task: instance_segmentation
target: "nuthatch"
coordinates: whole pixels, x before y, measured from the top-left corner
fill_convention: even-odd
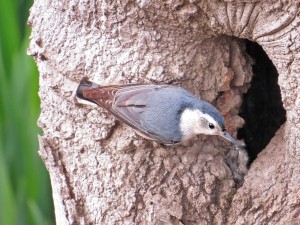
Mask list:
[[[184,89],[168,85],[140,84],[129,84],[121,85],[101,86],[88,80],[87,78],[83,78],[78,86],[76,94],[79,98],[95,103],[110,112],[117,118],[131,127],[140,135],[148,139],[153,140],[166,145],[176,144],[187,140],[199,134],[212,135],[219,135],[237,145],[241,145],[236,140],[227,133],[224,124],[224,119],[220,112],[212,105],[196,98],[190,93]]]

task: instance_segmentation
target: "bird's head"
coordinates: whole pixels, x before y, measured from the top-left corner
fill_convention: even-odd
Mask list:
[[[213,135],[218,135],[228,140],[236,145],[239,145],[238,141],[233,138],[226,130],[224,123],[224,119],[220,112],[213,106],[208,103],[204,102],[200,106],[196,107],[188,107],[184,109],[181,115],[180,124],[180,129],[183,135],[183,141],[187,140],[194,136],[198,134]]]

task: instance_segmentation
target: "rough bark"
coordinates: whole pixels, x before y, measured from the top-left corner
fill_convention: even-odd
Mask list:
[[[29,20],[32,31],[29,53],[35,57],[40,73],[41,116],[38,123],[43,129],[43,134],[40,138],[40,154],[50,174],[53,191],[57,224],[292,224],[300,221],[299,177],[300,78],[299,52],[300,40],[299,1],[180,1],[74,1],[40,1],[34,2]],[[243,41],[234,37],[246,38],[261,44],[278,70],[282,98],[287,114],[287,120],[269,144],[252,164],[242,187],[238,185],[245,172],[246,157],[243,151],[239,153],[226,142],[217,137],[198,136],[189,146],[164,147],[136,136],[131,129],[119,123],[104,110],[91,106],[83,106],[77,103],[74,93],[79,80],[85,75],[99,84],[145,82],[169,83],[184,87],[203,99],[216,105],[221,111],[232,134],[243,125],[243,120],[237,115],[242,99],[242,94],[247,91],[251,77],[251,60],[246,54]]]

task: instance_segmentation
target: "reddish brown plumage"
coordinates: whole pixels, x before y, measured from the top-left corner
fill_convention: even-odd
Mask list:
[[[101,87],[83,91],[83,97],[96,103],[102,107],[108,110],[110,110],[112,106],[112,103],[114,99],[115,95],[118,90],[118,88],[114,86],[107,86],[105,87]]]
[[[88,78],[84,77],[80,82],[80,83],[77,90],[77,97],[90,101],[91,101],[106,109],[110,111],[116,93],[121,87],[116,85],[106,86],[101,86],[88,80]]]

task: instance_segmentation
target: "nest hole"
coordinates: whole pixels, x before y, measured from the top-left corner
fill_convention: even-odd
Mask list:
[[[280,90],[278,83],[278,73],[275,67],[261,46],[256,43],[246,40],[246,49],[248,54],[256,61],[252,67],[253,75],[251,83],[251,86],[248,91],[243,97],[243,103],[242,103],[239,115],[245,120],[244,126],[240,129],[238,131],[237,135],[238,139],[244,139],[249,157],[249,163],[252,163],[256,158],[259,152],[261,152],[268,144],[274,136],[276,132],[286,120],[286,112],[283,106]]]

